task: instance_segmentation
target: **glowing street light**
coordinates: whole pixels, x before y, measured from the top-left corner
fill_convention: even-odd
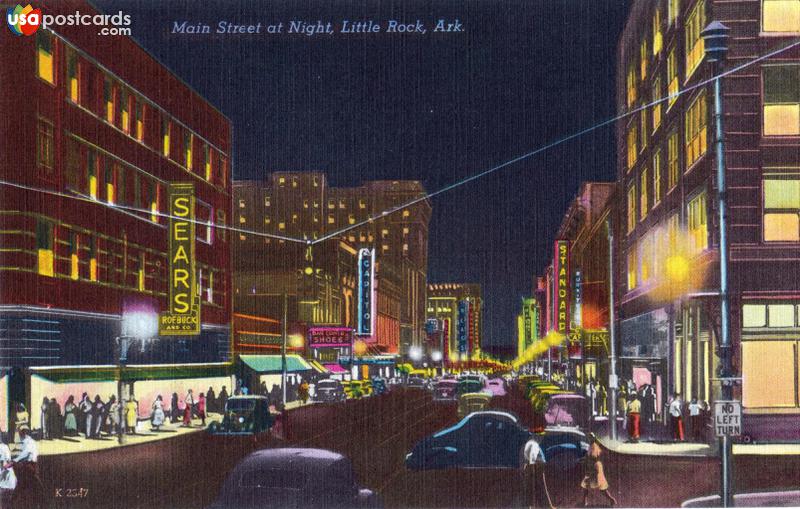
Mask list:
[[[435,350],[431,352],[431,360],[435,362],[440,362],[443,358],[443,353],[437,350]]]
[[[414,345],[409,348],[409,354],[408,352],[409,358],[413,361],[417,362],[422,359],[423,355],[422,349],[418,346]]]

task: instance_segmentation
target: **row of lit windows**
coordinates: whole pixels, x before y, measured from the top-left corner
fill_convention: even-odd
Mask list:
[[[651,173],[647,166],[643,167],[638,177],[632,180],[627,192],[627,232],[631,233],[635,228],[638,221],[643,221],[647,216],[649,210],[659,204],[663,198],[662,191],[662,152],[660,148],[655,150],[652,160],[652,196],[650,192]],[[668,158],[667,165],[667,193],[675,188],[678,181],[678,131],[673,131],[668,138],[667,149]]]
[[[190,172],[196,172],[207,181],[225,187],[228,176],[227,158],[220,152],[210,147],[208,143],[200,143],[199,138],[189,129],[181,126],[131,89],[109,74],[103,72],[102,108],[98,116],[130,137],[141,143],[146,143],[146,132],[149,126],[157,125],[160,117],[160,146],[154,148],[164,156],[180,164]],[[66,48],[66,67],[65,71],[67,95],[69,100],[92,111],[96,109],[92,106],[97,94],[94,92],[95,84],[89,63],[80,57],[74,49]],[[40,78],[52,84],[56,84],[56,75],[54,69],[53,34],[41,29],[37,34],[37,73]],[[181,143],[175,154],[171,151],[177,146],[174,134],[179,136]],[[195,148],[201,151],[202,158],[199,162]],[[82,81],[86,81],[86,86],[82,87]]]

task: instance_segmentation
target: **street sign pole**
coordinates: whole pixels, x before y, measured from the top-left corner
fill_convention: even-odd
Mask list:
[[[732,478],[733,474],[732,463],[732,452],[731,437],[741,435],[742,415],[741,402],[734,400],[714,401],[714,423],[715,435],[720,438],[721,458],[721,498],[723,507],[733,507]],[[730,385],[734,379],[722,379],[722,383]]]

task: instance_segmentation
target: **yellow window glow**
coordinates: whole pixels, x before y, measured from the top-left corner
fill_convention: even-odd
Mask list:
[[[150,206],[151,214],[151,221],[155,222],[159,222],[159,216],[158,203],[156,202],[152,202]]]
[[[78,81],[76,77],[72,77],[70,80],[70,98],[73,102],[77,103],[79,100],[79,90]]]
[[[764,241],[774,241],[795,242],[800,241],[800,215],[797,213],[764,213]]]
[[[89,279],[92,281],[97,281],[97,261],[94,257],[89,260],[89,264],[90,274]]]
[[[787,135],[800,135],[800,104],[766,104],[764,107],[764,136]]]
[[[129,114],[127,110],[128,109],[123,109],[122,112],[122,128],[125,133],[129,133],[130,131],[130,123]]]
[[[143,140],[143,124],[142,120],[138,119],[137,118],[136,125],[136,138],[139,142]]]
[[[70,265],[71,269],[70,274],[71,279],[76,280],[79,278],[79,259],[77,254],[73,253],[70,257]]]
[[[762,17],[762,28],[764,32],[800,32],[800,1],[796,0],[763,0]]]
[[[800,209],[800,180],[788,180],[768,179],[764,181],[764,207],[769,209],[780,208],[784,209],[789,208]]]
[[[50,249],[46,249],[40,248],[37,250],[38,260],[38,274],[46,276],[53,277],[54,275],[54,252]]]
[[[97,179],[95,175],[90,175],[89,180],[89,193],[91,198],[93,199],[97,199],[98,189],[98,184]]]
[[[796,368],[795,353],[796,341],[783,341],[742,341],[742,375],[744,382],[742,386],[743,405],[748,408],[759,407],[795,407],[796,385],[795,376]]]
[[[107,183],[106,186],[107,201],[110,205],[115,203],[115,189],[113,184],[111,183]]]
[[[53,60],[51,48],[40,45],[37,49],[37,64],[38,76],[42,79],[50,83],[54,83]]]

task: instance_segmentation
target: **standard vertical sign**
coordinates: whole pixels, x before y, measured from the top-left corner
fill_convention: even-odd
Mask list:
[[[159,335],[198,335],[200,331],[200,305],[196,279],[195,224],[195,201],[193,183],[178,183],[169,185],[169,216],[168,263],[169,273],[168,310],[161,313],[159,323]]]
[[[569,331],[570,309],[570,297],[569,244],[569,240],[557,240],[555,244],[554,269],[553,273],[554,293],[554,301],[553,312],[556,331],[562,334],[567,334]]]
[[[714,421],[715,433],[717,437],[730,436],[741,436],[741,430],[742,414],[741,401],[714,401]]]
[[[373,300],[374,280],[374,250],[364,248],[359,251],[358,264],[358,311],[357,334],[360,335],[369,336],[373,334],[374,326],[374,304]]]
[[[466,354],[468,351],[468,325],[469,301],[463,300],[458,302],[457,329],[457,340],[459,353]]]
[[[573,314],[573,322],[577,328],[582,326],[582,273],[580,270],[576,270],[574,274],[573,289],[573,303],[574,307]]]

